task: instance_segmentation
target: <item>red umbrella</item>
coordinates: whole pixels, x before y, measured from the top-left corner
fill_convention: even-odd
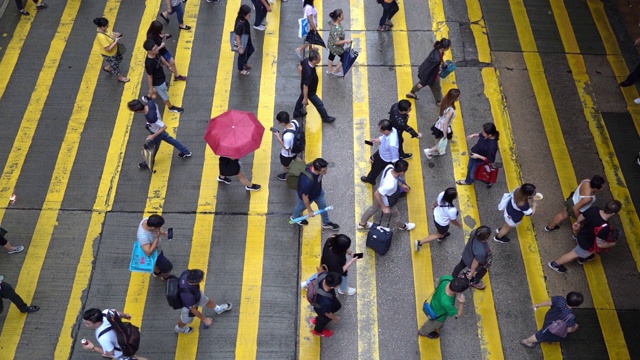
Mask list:
[[[239,159],[254,151],[260,147],[263,134],[265,129],[257,118],[253,113],[236,110],[228,110],[228,111],[210,120],[210,122],[204,138],[216,155],[227,157],[234,159]]]

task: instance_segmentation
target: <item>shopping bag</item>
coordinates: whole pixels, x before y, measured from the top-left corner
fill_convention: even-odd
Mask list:
[[[496,184],[499,170],[495,167],[489,162],[485,161],[485,162],[477,167],[474,175],[474,179],[484,182],[488,184]]]
[[[230,31],[230,41],[231,51],[236,52],[237,52],[239,47],[236,40],[236,35],[234,31]],[[240,36],[241,40],[242,47],[245,49],[248,42],[249,36],[250,35],[244,34]]]
[[[308,34],[310,30],[310,24],[309,19],[305,17],[298,20],[299,26],[298,37],[304,39],[305,39]]]
[[[437,145],[437,155],[443,155],[446,153],[447,143],[448,145],[448,140],[446,136],[443,136],[439,141]]]
[[[446,67],[443,68],[440,74],[440,78],[445,78],[450,74],[456,69],[456,65],[450,60],[446,60],[445,65],[446,63]]]
[[[153,252],[151,256],[148,256],[141,247],[137,240],[136,242],[135,240],[133,248],[131,262],[129,268],[130,271],[134,272],[153,273],[158,256],[158,251],[157,249]]]

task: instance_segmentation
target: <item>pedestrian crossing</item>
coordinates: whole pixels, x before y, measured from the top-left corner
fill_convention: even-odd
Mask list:
[[[0,52],[0,118],[14,101],[25,108],[21,119],[7,119],[7,145],[0,149],[4,168],[0,181],[0,199],[16,194],[31,207],[0,207],[0,222],[19,228],[34,213],[33,229],[15,230],[29,250],[22,255],[2,256],[0,268],[27,303],[38,301],[43,310],[26,318],[13,306],[1,317],[0,358],[87,358],[78,340],[93,337],[78,318],[83,310],[92,306],[115,307],[130,313],[144,335],[140,355],[151,359],[240,358],[463,358],[570,358],[581,353],[571,345],[545,344],[531,352],[516,343],[543,325],[544,312],[531,313],[529,305],[578,288],[592,296],[578,320],[597,324],[580,330],[570,341],[591,345],[611,359],[631,359],[639,352],[625,315],[638,306],[619,298],[629,286],[614,278],[617,257],[636,286],[639,263],[637,213],[604,120],[589,66],[578,45],[570,11],[561,0],[550,0],[548,6],[561,39],[571,84],[560,90],[548,67],[550,56],[541,50],[528,13],[533,10],[520,0],[501,1],[514,23],[521,55],[491,48],[494,25],[484,17],[485,1],[466,0],[462,10],[440,0],[401,4],[392,33],[374,32],[380,6],[360,0],[341,3],[330,0],[316,1],[319,24],[326,24],[322,15],[341,5],[345,11],[348,34],[361,55],[345,80],[321,76],[318,95],[335,108],[339,125],[323,125],[315,108],[308,108],[306,161],[323,156],[333,164],[324,182],[329,200],[337,205],[332,217],[353,240],[356,251],[367,253],[348,277],[359,290],[355,298],[342,298],[343,308],[334,338],[322,340],[310,334],[309,319],[315,314],[298,289],[299,280],[314,274],[325,237],[317,217],[302,231],[287,224],[293,194],[276,181],[278,144],[267,131],[261,148],[243,162],[244,173],[263,190],[245,196],[237,185],[218,185],[218,159],[202,141],[206,121],[232,108],[255,112],[265,128],[271,127],[276,112],[291,109],[299,91],[292,46],[293,20],[302,9],[289,3],[274,4],[266,33],[254,32],[254,68],[247,79],[234,74],[234,54],[228,50],[228,29],[232,29],[241,0],[214,5],[196,0],[185,2],[185,20],[193,29],[175,34],[176,61],[188,82],[171,82],[170,98],[187,109],[181,116],[165,110],[163,117],[169,131],[192,149],[194,158],[173,162],[174,148],[161,146],[152,176],[135,168],[142,131],[141,118],[128,110],[125,104],[146,91],[143,44],[148,26],[164,5],[160,0],[134,5],[115,0],[98,3],[68,0],[60,9],[42,64],[27,98],[21,103],[11,88],[21,88],[19,62],[34,53],[25,43],[32,40],[33,23],[55,16],[44,12],[16,20],[7,45]],[[473,56],[483,66],[465,65],[443,80],[443,91],[458,87],[463,93],[453,127],[450,156],[423,162],[421,148],[433,145],[429,130],[437,111],[428,95],[413,104],[410,123],[424,138],[405,140],[406,151],[414,154],[406,179],[413,189],[401,214],[419,227],[406,235],[397,231],[391,253],[379,258],[365,248],[366,233],[355,231],[356,221],[371,203],[373,189],[358,180],[368,170],[371,151],[362,141],[377,135],[376,122],[410,89],[419,65],[435,38],[450,37],[455,47],[444,58],[466,65]],[[421,310],[438,277],[452,269],[471,230],[481,224],[496,226],[503,222],[495,210],[498,195],[526,181],[546,190],[543,211],[517,228],[517,245],[492,245],[499,262],[485,278],[486,290],[469,292],[464,319],[448,321],[442,338],[433,340],[415,336],[415,331],[426,319]],[[178,222],[185,242],[166,244],[168,258],[174,259],[174,274],[191,267],[205,270],[204,291],[218,302],[233,302],[234,310],[216,319],[211,329],[202,330],[196,317],[192,334],[175,335],[171,329],[178,317],[167,308],[158,279],[126,270],[135,224],[154,212]],[[573,245],[543,232],[544,223],[583,177],[603,172],[611,190],[597,202],[612,196],[623,201],[620,222],[628,243],[584,266],[585,278],[578,267],[565,280],[542,265]],[[469,149],[465,138],[489,120],[501,130],[500,151],[505,173],[492,193],[472,186],[458,186],[463,231],[452,230],[452,240],[424,247],[419,253],[411,250],[414,241],[428,236],[431,199],[456,179],[464,178]],[[80,37],[93,40],[93,30],[83,23],[99,9],[114,27],[135,30],[127,34],[129,83],[122,85],[101,73],[102,59],[97,48],[70,42]],[[587,0],[582,10],[589,9],[606,51],[613,80],[625,78],[628,69],[601,2]],[[84,56],[78,83],[60,87],[67,55]],[[577,128],[593,139],[595,155],[576,152],[572,133]],[[532,109],[529,120],[539,125],[533,150],[522,134],[533,129],[522,120],[522,108]],[[621,89],[628,109],[640,136],[638,111],[632,104],[637,88]],[[513,101],[514,77],[525,79],[529,103]],[[568,129],[562,108],[566,101],[583,113],[574,114],[579,125]],[[70,203],[85,179],[92,193],[82,197],[87,206]],[[51,172],[34,181],[34,169],[42,161],[52,162]],[[527,70],[512,76],[506,58],[523,63]],[[53,117],[59,133],[42,148],[43,131],[53,131]],[[69,99],[63,110],[51,109],[51,98]],[[29,345],[45,334],[58,340],[49,344]],[[66,253],[60,239],[71,239],[66,257],[54,260],[53,254]],[[544,165],[531,160],[536,151],[547,155]],[[23,194],[18,191],[38,185],[44,191]],[[454,27],[468,22],[470,35]],[[375,65],[396,64],[385,73]],[[558,91],[570,91],[570,96],[557,99]],[[94,153],[87,142],[101,142]],[[87,166],[84,155],[100,163]],[[164,30],[175,31],[177,24],[169,23]],[[205,62],[207,72],[193,72]],[[108,125],[96,128],[95,117]],[[48,325],[38,327],[40,316]]]

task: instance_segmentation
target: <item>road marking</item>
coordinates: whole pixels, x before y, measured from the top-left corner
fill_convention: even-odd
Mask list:
[[[77,16],[81,1],[67,3],[61,17],[59,26],[53,38],[42,68],[28,104],[15,140],[0,180],[0,198],[8,199],[14,190],[41,116],[55,75],[70,32]],[[69,162],[63,157],[64,145],[69,145],[72,130],[70,122],[56,165],[54,176],[51,180],[50,187],[41,212],[18,279],[16,290],[27,303],[31,303],[57,218],[57,211],[44,210],[50,205],[60,207],[68,179],[62,178],[65,174],[59,167],[69,166]],[[23,330],[26,317],[13,305],[9,310],[0,335],[0,344],[3,344],[3,354],[10,358],[14,357]],[[11,43],[14,47],[14,53],[4,54],[9,66],[15,65],[12,56],[18,56],[23,41],[12,39]],[[3,69],[2,79],[8,79],[13,69]],[[6,208],[0,208],[0,223],[5,214]],[[16,31],[25,29],[19,25]],[[4,86],[0,92],[4,93]],[[6,87],[6,83],[1,84]]]
[[[174,150],[173,146],[167,144],[159,149],[149,185],[148,196],[143,217],[147,217],[153,214],[162,214],[162,213]],[[138,326],[142,328],[142,324],[151,274],[135,272],[131,272],[130,280],[125,301],[124,312],[130,314]],[[183,69],[188,69],[191,55],[191,49],[197,22],[194,18],[191,31],[181,32],[178,42],[176,53],[176,63],[184,65]],[[148,0],[145,9],[140,26],[138,38],[146,36],[148,25],[157,18],[157,13],[160,6],[160,0]],[[181,103],[185,86],[184,82],[171,82],[169,93],[174,105]],[[168,129],[177,128],[179,122],[177,114],[171,114],[165,106],[164,117]],[[147,76],[143,66],[141,75],[143,80]],[[143,55],[143,63],[146,58],[146,52],[140,51]],[[137,95],[129,98],[126,102],[137,98]],[[141,114],[133,115],[141,118]],[[144,179],[147,174],[141,175]],[[128,116],[135,113],[129,112]],[[136,45],[136,49],[141,48]],[[140,125],[142,120],[138,120]]]
[[[206,282],[217,203],[218,181],[218,158],[206,144],[204,154],[204,158],[198,202],[193,230],[192,242],[188,269],[202,269],[205,273],[205,278],[201,284],[201,292],[205,292]],[[228,110],[234,63],[234,52],[229,51],[228,33],[223,31],[220,46],[218,64],[212,104],[211,118],[215,117]],[[175,354],[175,360],[196,359],[197,355],[201,320],[196,317],[191,325],[194,330],[192,334],[179,334]],[[233,29],[237,12],[240,5],[240,0],[232,0],[227,3],[223,29]],[[194,23],[199,8],[200,0],[190,1],[185,15],[187,19],[192,18]],[[195,34],[195,28],[191,31]]]
[[[418,224],[417,228],[409,232],[413,274],[413,281],[415,294],[417,324],[418,330],[427,319],[422,309],[423,303],[434,290],[434,277],[430,246],[422,246],[420,253],[413,250],[414,241],[422,239],[429,235],[428,219],[427,212],[429,208],[426,203],[426,196],[424,188],[423,171],[420,144],[417,139],[408,139],[403,143],[405,152],[413,154],[413,164],[417,168],[410,168],[405,176],[408,183],[411,187],[411,196],[407,197],[408,216],[411,221]],[[401,5],[398,12],[394,18],[395,23],[392,33],[393,37],[394,63],[410,63],[410,45],[407,30],[405,9]],[[418,335],[418,344],[421,359],[442,359],[440,339],[432,340]],[[411,67],[396,67],[397,93],[398,99],[404,99],[406,94],[414,80]],[[412,104],[412,110],[409,121],[410,125],[418,132],[419,121],[414,99],[408,99]]]
[[[0,64],[0,69],[3,69],[0,73],[0,99],[2,99],[19,58],[20,54],[30,30],[32,24],[36,15],[22,16],[19,21],[12,36],[11,40],[5,50],[4,55]],[[38,13],[34,5],[27,1],[25,5],[25,10],[29,11],[33,14]]]
[[[578,94],[584,109],[584,114],[594,139],[596,147],[605,167],[605,172],[609,181],[610,187],[615,196],[621,193],[621,187],[617,181],[622,175],[620,168],[601,114],[597,108],[595,98],[587,87],[591,82],[572,27],[567,11],[563,2],[552,0],[551,5],[572,73]],[[594,306],[596,310],[610,358],[615,359],[630,359],[625,339],[609,288],[607,279],[599,255],[596,260],[584,268],[592,294],[598,294],[593,296]],[[635,238],[627,236],[628,240]],[[629,196],[629,203],[633,204]]]
[[[473,300],[476,313],[478,317],[478,337],[482,353],[483,359],[503,359],[504,356],[491,283],[491,277],[488,272],[483,279],[486,286],[485,290],[479,291],[473,291]],[[455,179],[464,179],[467,174],[467,165],[469,150],[467,144],[461,105],[457,112],[457,118],[451,125],[458,141],[450,142]],[[475,186],[457,186],[459,203],[465,234],[469,234],[474,228],[478,227],[481,223],[477,205]],[[437,38],[449,37],[449,29],[447,24],[442,1],[436,0],[429,0],[434,32]],[[456,73],[452,72],[442,83],[444,94],[456,84]],[[451,57],[451,52],[446,52],[445,57]],[[465,235],[465,243],[467,238]]]
[[[320,262],[322,250],[322,238],[321,217],[309,218],[309,225],[302,231],[300,280],[304,281],[315,273]],[[299,305],[299,324],[298,333],[299,339],[298,358],[306,360],[319,360],[321,356],[321,343],[320,338],[311,334],[309,321],[317,315],[311,305],[307,302],[305,294],[302,290]],[[306,146],[304,154],[307,163],[322,156],[323,123],[315,107],[307,107],[308,113],[305,120],[305,128]],[[323,0],[315,0],[314,4],[317,10],[318,25],[323,24]],[[317,95],[322,97],[324,67],[319,67]],[[319,47],[321,59],[323,59],[322,47]]]
[[[619,214],[630,250],[636,263],[636,267],[640,272],[640,242],[636,241],[640,238],[640,222],[637,211],[632,200],[618,162],[616,158],[609,158],[608,155],[614,152],[604,124],[600,124],[604,130],[602,134],[598,131],[594,132],[593,124],[589,122],[601,158],[603,163],[609,186],[614,197],[622,202],[623,206]],[[607,54],[607,58],[617,78],[622,81],[626,76],[628,71],[618,46],[617,39],[611,28],[602,3],[590,0],[588,4],[591,10],[593,18],[603,40]],[[640,108],[632,101],[639,96],[636,86],[629,87],[621,88],[628,105],[628,110],[631,115],[638,134],[640,135]]]
[[[376,253],[366,248],[366,232],[356,232],[356,245],[357,251],[366,253],[364,260],[358,262],[356,270],[358,289],[357,303],[358,359],[379,359],[379,347],[376,268]],[[369,157],[371,150],[363,144],[363,140],[370,137],[370,123],[368,70],[367,66],[354,66],[351,71],[352,75],[354,147],[354,193],[355,217],[358,222],[361,215],[371,205],[372,197],[372,188],[367,184],[361,184],[360,175],[368,173],[370,165]],[[351,20],[351,27],[357,29],[365,29],[365,5],[363,0],[350,0]],[[354,48],[359,48],[358,63],[366,63],[368,56],[366,31],[351,31]]]
[[[262,286],[264,255],[264,247],[267,217],[262,215],[267,212],[269,200],[269,184],[271,168],[272,133],[265,130],[260,148],[254,152],[253,166],[251,177],[252,181],[262,186],[261,191],[252,193],[247,221],[246,248],[244,262],[237,336],[236,345],[236,359],[255,359],[257,352],[257,340],[260,321],[261,290]],[[269,21],[269,26],[264,34],[262,65],[260,81],[260,90],[257,117],[266,130],[273,125],[275,98],[274,90],[278,65],[278,58],[280,15],[281,6],[272,6],[272,12],[268,15]]]

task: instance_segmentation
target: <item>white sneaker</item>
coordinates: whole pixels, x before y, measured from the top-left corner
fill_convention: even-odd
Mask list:
[[[186,327],[180,328],[177,324],[174,329],[174,330],[176,333],[180,333],[189,334],[193,332],[193,328],[189,326],[184,326]]]
[[[368,222],[367,221],[366,226],[362,226],[359,222],[357,225],[357,230],[364,231],[368,230],[373,224],[372,222]]]
[[[404,228],[400,228],[400,230],[410,231],[414,229],[415,229],[416,225],[415,223],[405,223],[405,227]]]
[[[300,284],[301,289],[307,289],[308,285],[308,282],[306,281],[302,281]]]
[[[215,308],[214,311],[219,315],[223,313],[232,309],[232,305],[229,303],[225,303],[227,304],[217,305],[219,306]]]
[[[257,26],[254,25],[253,28],[260,31],[264,31],[266,30],[266,26],[263,25]]]
[[[428,159],[432,159],[433,157],[433,156],[430,151],[430,149],[423,149],[424,153],[427,158]]]
[[[347,295],[352,296],[356,294],[356,289],[351,287],[350,286],[346,292],[342,292],[339,288],[337,292],[342,295]]]
[[[634,98],[634,103],[640,105],[640,98],[636,98],[635,100]]]

